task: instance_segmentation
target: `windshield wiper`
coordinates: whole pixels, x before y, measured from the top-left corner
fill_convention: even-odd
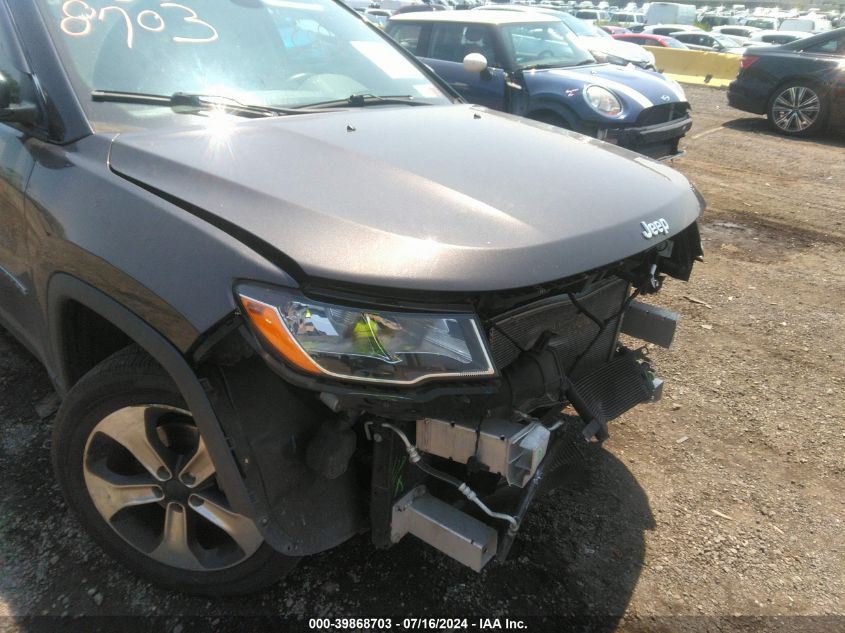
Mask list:
[[[431,105],[430,103],[418,100],[414,97],[410,95],[398,95],[380,96],[368,93],[366,94],[354,94],[345,99],[341,99],[311,104],[306,107],[314,108],[355,107],[363,107],[373,105],[403,105],[418,106]]]
[[[254,118],[307,113],[308,109],[298,108],[284,108],[272,106],[244,104],[231,97],[193,93],[179,92],[169,96],[163,95],[107,90],[95,90],[90,94],[93,101],[157,106],[168,107],[179,113],[193,114],[202,111],[207,111],[221,108],[227,112],[244,117]]]

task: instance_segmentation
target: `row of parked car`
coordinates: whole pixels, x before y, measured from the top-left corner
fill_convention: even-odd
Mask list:
[[[661,159],[679,154],[678,143],[691,127],[688,102],[681,86],[654,70],[653,61],[630,63],[634,56],[627,51],[615,50],[613,55],[596,28],[563,11],[519,5],[491,5],[468,11],[396,14],[387,24],[387,32],[408,51],[420,58],[468,101],[579,132]],[[685,39],[688,48],[744,54],[738,79],[731,88],[730,101],[736,108],[767,115],[774,128],[783,133],[797,136],[814,134],[839,118],[842,87],[841,59],[845,46],[842,29],[779,45],[750,40],[739,43],[745,27],[724,27],[712,33],[679,25],[648,26],[646,33],[613,35],[619,43],[650,45],[659,40],[669,47]],[[620,63],[601,65],[609,59]]]
[[[716,27],[709,32],[691,25],[673,24],[661,24],[647,27],[636,33],[614,27],[604,27],[616,39],[645,46],[652,46],[734,53],[741,54],[743,49],[749,46],[779,45],[789,43],[807,37],[809,33],[803,32],[775,31],[758,29],[753,27],[735,26]]]

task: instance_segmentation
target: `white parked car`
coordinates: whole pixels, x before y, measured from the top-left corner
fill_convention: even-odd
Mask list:
[[[792,31],[764,30],[756,33],[743,44],[749,46],[754,46],[762,44],[778,45],[787,44],[792,42],[809,36],[807,32]]]
[[[721,34],[733,37],[738,38],[742,41],[751,37],[757,32],[762,29],[748,26],[726,25],[728,26],[722,26],[714,27],[710,32],[714,34]]]
[[[672,33],[672,37],[683,43],[689,48],[693,50],[721,52],[728,53],[741,54],[745,51],[741,46],[739,41],[728,36],[717,33],[709,33],[701,31],[684,31]]]
[[[693,31],[699,31],[704,32],[703,29],[685,24],[656,24],[647,26],[641,31],[644,33],[666,36],[674,36],[674,33],[678,32]]]
[[[594,9],[588,9],[586,10],[580,10],[575,13],[575,17],[591,23],[598,21],[609,21],[610,17],[609,13],[607,11]]]
[[[813,16],[805,16],[798,18],[789,18],[784,20],[780,25],[778,30],[787,31],[795,31],[804,32],[808,34],[819,33],[833,29],[829,19]]]
[[[743,25],[763,30],[777,30],[779,25],[780,25],[781,19],[777,17],[754,16],[754,17],[743,20]]]
[[[644,16],[642,13],[622,11],[611,14],[611,22],[619,25],[625,27],[641,25],[645,24]]]

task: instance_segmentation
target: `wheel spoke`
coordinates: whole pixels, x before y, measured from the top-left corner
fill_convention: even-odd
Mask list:
[[[792,109],[790,104],[783,94],[777,98],[775,102],[775,106],[779,109],[788,110]]]
[[[799,115],[801,119],[803,127],[802,129],[805,129],[811,126],[815,121],[817,117],[817,113],[812,111],[808,111],[799,111]]]
[[[193,494],[189,499],[189,507],[202,517],[222,530],[233,539],[246,555],[252,554],[260,545],[263,539],[260,533],[251,520],[237,513],[224,506],[222,501],[205,494]]]
[[[157,502],[163,498],[163,491],[150,477],[144,476],[129,477],[118,475],[107,470],[102,462],[93,468],[86,466],[84,476],[89,493],[94,504],[108,522],[121,510],[128,507],[143,505]]]
[[[821,110],[821,102],[819,96],[812,89],[802,86],[791,86],[779,94],[775,99],[771,110],[773,121],[779,128],[789,132],[801,132],[811,127],[816,121]]]
[[[113,413],[100,422],[95,429],[95,433],[102,433],[120,444],[129,451],[132,455],[152,476],[161,481],[167,481],[171,476],[171,471],[158,451],[152,444],[148,433],[146,415],[150,407],[127,407]]]
[[[819,106],[819,101],[816,95],[811,93],[811,95],[806,99],[800,102],[799,109],[806,110],[806,109],[815,108],[817,109]]]
[[[216,471],[203,439],[200,437],[196,451],[189,461],[183,468],[179,474],[179,478],[184,484],[190,488],[194,488],[202,484],[215,474]]]
[[[201,570],[205,569],[190,547],[189,540],[189,530],[187,514],[184,508],[179,503],[168,503],[166,511],[164,527],[160,544],[149,554],[152,558],[168,565],[193,570]]]
[[[128,406],[107,416],[93,428],[86,443],[82,471],[88,494],[97,510],[107,523],[124,541],[151,559],[175,569],[195,571],[211,571],[231,568],[253,555],[263,543],[263,538],[251,520],[232,511],[225,494],[217,485],[214,466],[209,451],[188,411],[166,405],[152,403],[142,406]]]

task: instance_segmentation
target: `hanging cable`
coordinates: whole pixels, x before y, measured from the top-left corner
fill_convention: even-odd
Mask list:
[[[404,443],[410,462],[427,474],[453,486],[486,514],[490,517],[506,521],[511,525],[510,530],[516,532],[519,528],[519,521],[513,516],[491,510],[466,483],[453,476],[443,472],[431,466],[422,460],[418,450],[410,441],[406,434],[399,428],[389,423],[381,422],[382,426],[391,430],[399,436],[400,440]]]

